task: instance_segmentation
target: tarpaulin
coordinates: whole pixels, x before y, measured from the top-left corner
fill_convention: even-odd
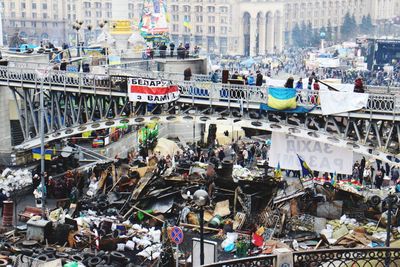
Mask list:
[[[352,111],[358,110],[366,107],[368,102],[369,94],[363,93],[346,92],[326,91],[319,91],[321,105],[322,115],[328,115],[335,114]]]

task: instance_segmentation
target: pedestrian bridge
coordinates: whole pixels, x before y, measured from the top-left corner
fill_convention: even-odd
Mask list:
[[[176,102],[157,106],[150,110],[144,103],[133,103],[129,101],[127,90],[127,76],[122,74],[108,75],[100,75],[88,73],[68,73],[60,71],[48,71],[43,79],[41,73],[33,69],[2,66],[0,70],[0,85],[11,90],[16,105],[24,142],[15,149],[29,149],[39,145],[39,92],[43,87],[45,100],[45,129],[47,142],[75,135],[90,130],[95,130],[113,127],[123,124],[142,124],[154,120],[164,123],[174,123],[178,121],[190,122],[195,124],[209,122],[218,124],[222,123],[271,131],[279,131],[339,146],[346,146],[359,153],[379,158],[384,161],[394,161],[399,150],[400,136],[400,95],[392,94],[370,93],[367,108],[359,111],[323,116],[319,105],[309,113],[295,114],[280,112],[260,111],[260,104],[268,102],[268,87],[230,85],[198,80],[193,81],[171,80],[179,86],[180,97]],[[311,96],[317,96],[318,92],[298,90],[297,102],[299,106],[312,107]],[[163,77],[160,73],[147,73],[146,77],[157,78],[172,78],[167,72]],[[143,77],[141,72],[135,77]]]

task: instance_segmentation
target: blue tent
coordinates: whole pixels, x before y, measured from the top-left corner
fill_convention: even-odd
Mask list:
[[[245,67],[249,68],[253,65],[255,64],[255,60],[253,58],[249,58],[245,60],[240,63],[240,65],[244,65]]]
[[[34,49],[38,47],[37,45],[29,44],[23,44],[21,45],[20,46],[20,51],[23,52],[29,49]]]

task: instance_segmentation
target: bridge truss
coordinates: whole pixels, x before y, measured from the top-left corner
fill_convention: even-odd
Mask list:
[[[260,87],[215,84],[202,81],[174,81],[180,88],[180,99],[173,103],[157,106],[150,109],[143,103],[135,103],[129,102],[127,91],[127,76],[112,76],[77,73],[73,74],[55,71],[50,71],[46,78],[41,79],[34,70],[0,67],[0,85],[9,87],[16,102],[20,124],[25,140],[17,149],[29,149],[39,145],[39,93],[43,88],[45,99],[45,125],[47,142],[79,134],[91,130],[95,130],[118,126],[124,124],[132,125],[157,120],[161,123],[174,123],[178,121],[197,123],[235,124],[239,126],[270,131],[277,131],[352,149],[356,152],[390,162],[397,162],[396,156],[399,152],[400,136],[400,95],[370,94],[367,108],[360,111],[324,116],[318,106],[312,112],[295,114],[280,112],[266,112],[260,110],[260,104],[268,101],[268,88]],[[317,97],[318,92],[306,90],[299,90],[297,100],[299,106],[312,107],[312,96]]]

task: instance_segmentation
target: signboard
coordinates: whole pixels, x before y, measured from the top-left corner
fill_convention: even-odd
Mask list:
[[[272,141],[270,157],[270,166],[277,167],[279,162],[281,169],[298,170],[302,170],[298,159],[297,154],[301,156],[312,170],[332,173],[334,172],[342,174],[352,174],[353,152],[349,149],[337,147],[332,145],[310,140],[282,133],[272,132]]]
[[[129,100],[135,102],[140,102],[153,103],[158,104],[171,102],[177,100],[179,97],[179,90],[177,85],[173,85],[171,81],[160,80],[156,80],[143,78],[130,78],[128,82],[129,94]]]
[[[217,248],[218,246],[217,242],[212,241],[208,240],[204,240],[204,265],[216,263],[218,258]],[[200,239],[198,238],[193,238],[192,241],[192,266],[195,267],[199,267],[203,265],[200,265]]]
[[[181,244],[183,241],[184,235],[182,229],[176,226],[174,226],[171,231],[170,236],[170,240],[177,245]]]

